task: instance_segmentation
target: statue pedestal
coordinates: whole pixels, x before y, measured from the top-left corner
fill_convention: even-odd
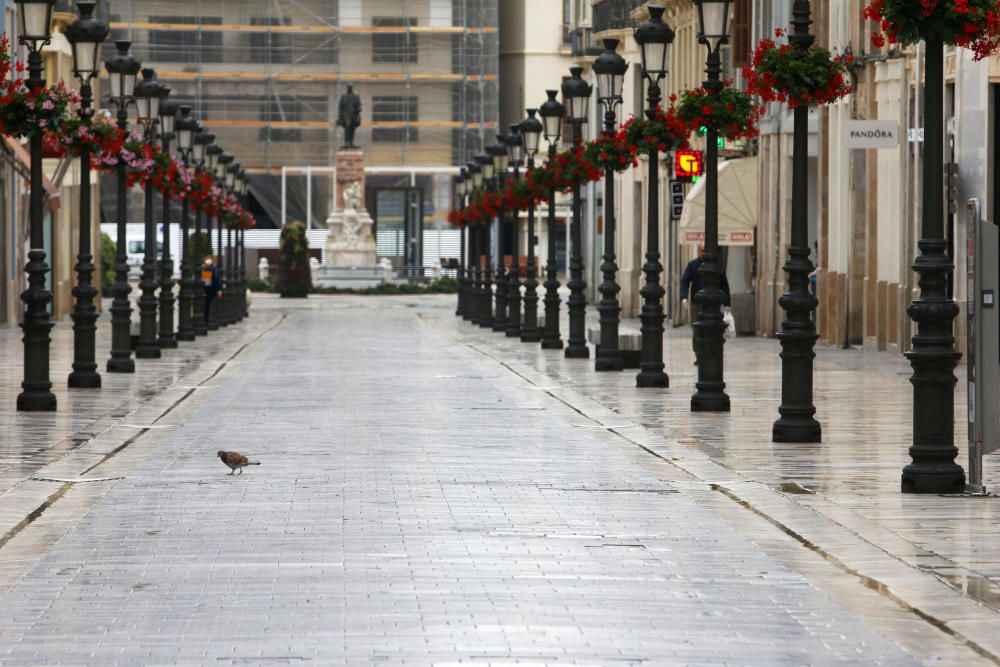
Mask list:
[[[327,218],[328,234],[325,246],[325,264],[319,269],[317,282],[321,285],[336,287],[368,287],[381,283],[384,278],[383,272],[378,266],[372,219],[365,209],[364,188],[364,156],[362,151],[354,149],[341,149],[336,156],[336,202],[343,202],[343,208],[334,212]]]
[[[364,209],[357,211],[339,211],[330,215],[327,220],[329,232],[325,246],[325,265],[332,267],[374,267],[377,263],[376,246],[372,231],[373,220]]]

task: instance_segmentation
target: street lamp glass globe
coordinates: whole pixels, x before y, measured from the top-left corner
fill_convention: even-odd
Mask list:
[[[159,108],[159,115],[162,135],[168,135],[173,133],[175,128],[175,124],[178,107],[176,103],[169,99],[170,88],[163,87],[165,92]]]
[[[563,117],[565,113],[565,107],[557,100],[558,90],[546,90],[548,98],[539,108],[538,112],[541,117],[544,128],[544,134],[547,141],[551,144],[558,142],[560,138]]]
[[[510,131],[505,138],[505,142],[509,163],[515,166],[519,165],[522,159],[523,149],[523,142],[519,130],[519,124],[510,124]]]
[[[193,145],[194,136],[197,129],[197,122],[191,115],[191,107],[188,105],[183,105],[179,107],[180,116],[175,123],[175,130],[179,149],[184,152],[192,150]]]
[[[478,189],[482,186],[483,176],[480,165],[476,161],[472,161],[466,164],[472,177],[472,184],[474,189]]]
[[[496,134],[497,143],[489,147],[488,151],[491,157],[494,173],[498,174],[507,171],[509,164],[509,158],[505,141],[505,136],[501,134]]]
[[[651,4],[648,8],[650,15],[649,19],[635,28],[634,37],[640,47],[644,74],[648,77],[655,78],[661,78],[666,75],[669,50],[674,38],[674,31],[662,19],[665,7]]]
[[[527,109],[528,116],[523,120],[520,126],[520,134],[522,138],[525,152],[531,157],[537,154],[539,148],[541,135],[543,131],[542,123],[536,117],[537,109]]]
[[[148,124],[159,116],[159,104],[163,89],[156,79],[156,72],[150,68],[142,69],[143,79],[135,85],[134,92],[139,123]]]
[[[29,50],[37,51],[40,46],[50,40],[51,36],[52,12],[56,0],[17,0],[16,4],[20,7],[20,33],[19,41],[28,46]]]
[[[569,119],[574,122],[581,123],[586,123],[589,98],[592,92],[592,86],[582,79],[581,75],[583,70],[580,66],[570,68],[571,77],[562,83],[562,93],[567,102]]]
[[[126,40],[119,40],[115,42],[116,54],[106,62],[105,68],[108,73],[112,99],[118,104],[126,103],[133,95],[136,82],[136,76],[140,69],[140,62],[129,53],[130,41]]]
[[[77,0],[76,5],[80,12],[80,17],[65,29],[65,36],[71,45],[74,65],[74,73],[81,81],[86,81],[98,74],[99,69],[98,60],[99,49],[109,34],[109,28],[92,16],[96,6],[96,0]]]
[[[597,83],[599,98],[603,100],[621,101],[625,74],[628,69],[628,64],[617,52],[617,48],[620,43],[619,39],[603,39],[605,49],[598,57],[592,66]]]
[[[699,29],[699,42],[707,45],[710,50],[714,51],[718,49],[719,45],[728,42],[728,24],[730,9],[730,0],[694,0],[698,13]]]
[[[490,155],[486,154],[481,154],[476,156],[476,160],[480,167],[482,175],[484,180],[491,180],[494,174],[494,166]]]

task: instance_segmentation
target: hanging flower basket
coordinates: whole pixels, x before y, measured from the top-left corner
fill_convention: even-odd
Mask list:
[[[936,41],[969,49],[974,52],[974,60],[980,60],[994,53],[1000,45],[1000,11],[995,0],[923,0],[916,2],[909,0],[876,0],[864,8],[864,17],[879,24],[881,30],[872,34],[872,44],[879,48],[888,43],[906,45],[924,41]]]
[[[748,85],[748,91],[765,101],[786,103],[793,109],[802,106],[812,106],[832,103],[852,92],[847,66],[853,59],[850,55],[846,58],[835,57],[824,47],[815,44],[803,53],[788,43],[777,44],[773,39],[762,39],[753,53],[752,67],[744,67],[743,73]],[[780,28],[775,30],[775,37],[780,39],[787,34]]]
[[[733,141],[743,138],[752,138],[759,133],[757,125],[762,113],[762,108],[754,103],[750,95],[732,88],[727,84],[721,90],[714,94],[704,88],[699,88],[685,91],[681,94],[677,108],[678,117],[684,122],[691,131],[697,131],[702,127],[714,127],[726,140]]]
[[[79,102],[79,94],[70,90],[61,82],[52,87],[43,87],[33,91],[28,89],[24,76],[25,66],[19,61],[12,64],[9,39],[5,36],[0,42],[0,133],[16,137],[31,137],[56,127],[69,116],[72,105]]]

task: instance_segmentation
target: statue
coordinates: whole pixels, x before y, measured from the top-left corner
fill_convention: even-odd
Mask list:
[[[358,148],[354,143],[355,130],[361,125],[361,99],[353,90],[353,86],[349,84],[346,93],[340,97],[338,108],[338,116],[336,124],[344,128],[344,144],[341,148]]]
[[[358,233],[362,225],[361,221],[359,220],[358,209],[361,199],[361,191],[359,183],[355,180],[343,193],[344,202],[343,223],[344,240],[348,248],[358,248]]]

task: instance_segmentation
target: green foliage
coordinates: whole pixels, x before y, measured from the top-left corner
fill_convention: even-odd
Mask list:
[[[277,290],[282,297],[293,298],[306,298],[312,286],[309,262],[309,249],[305,226],[300,222],[291,222],[282,228],[279,247],[280,253],[276,285]]]
[[[262,279],[257,277],[246,278],[246,287],[252,292],[258,292],[256,293],[272,291],[272,288],[268,281]]]
[[[189,265],[192,269],[196,269],[201,266],[204,257],[213,253],[209,247],[210,239],[208,232],[201,232],[200,236],[193,232],[189,235],[186,247],[186,253]]]
[[[101,248],[99,262],[100,287],[102,294],[109,295],[114,282],[115,276],[114,268],[116,249],[116,244],[108,234],[101,233]]]

